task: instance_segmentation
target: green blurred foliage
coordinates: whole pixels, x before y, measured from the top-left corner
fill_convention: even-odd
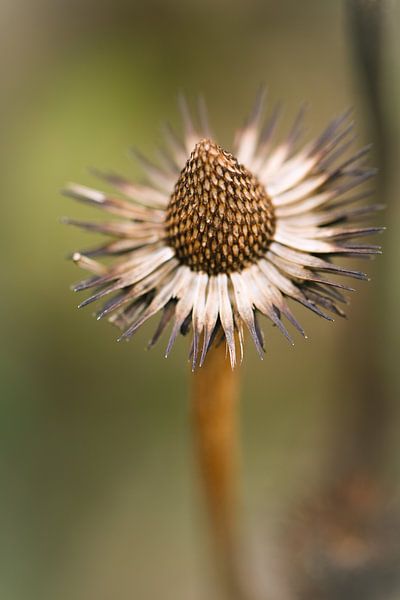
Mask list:
[[[252,0],[248,2],[161,0],[145,2],[74,0],[3,0],[1,4],[1,167],[3,292],[0,299],[2,319],[0,433],[1,492],[0,599],[17,600],[197,599],[208,597],[206,543],[191,446],[187,340],[180,340],[167,362],[163,357],[162,344],[150,352],[144,351],[152,323],[127,344],[115,344],[116,330],[75,309],[78,302],[69,286],[82,275],[66,258],[69,251],[90,245],[91,236],[60,225],[59,216],[96,217],[92,211],[60,196],[60,190],[68,181],[95,184],[86,167],[111,168],[133,177],[140,173],[127,151],[132,144],[151,156],[161,139],[160,125],[164,119],[179,125],[175,96],[183,89],[193,104],[198,92],[204,93],[218,137],[229,147],[232,133],[241,123],[261,82],[268,84],[270,101],[285,100],[284,130],[303,101],[309,102],[308,132],[315,135],[328,120],[348,105],[355,105],[361,139],[368,124],[363,98],[354,79],[343,11],[339,2]],[[349,339],[357,352],[351,318],[369,327],[371,305],[382,307],[383,329],[371,331],[371,341],[387,366],[386,383],[392,394],[398,387],[393,360],[398,356],[398,236],[388,237],[388,258],[367,267],[372,274],[382,269],[377,283],[359,284],[350,309],[350,321],[331,325],[299,311],[310,339],[298,339],[294,350],[266,323],[267,355],[262,364],[249,344],[245,356],[242,412],[244,499],[249,524],[264,536],[286,505],[315,486],[328,449],[335,402],[339,395],[341,419],[352,413],[348,373],[343,374],[342,350]],[[393,222],[399,224],[399,210],[392,210]],[[398,99],[400,80],[391,84]],[[394,138],[400,125],[393,123]]]

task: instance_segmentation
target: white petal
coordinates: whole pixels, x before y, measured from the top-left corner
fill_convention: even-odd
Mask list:
[[[173,295],[179,298],[175,311],[175,319],[172,331],[168,343],[165,355],[167,357],[178,334],[181,327],[188,316],[191,312],[202,281],[201,276],[197,273],[189,270],[186,276],[182,280],[179,287]]]
[[[274,196],[268,188],[266,192],[270,193],[273,198],[274,205],[281,206],[296,202],[308,197],[324,183],[328,178],[330,174],[324,173],[318,176],[310,177],[295,187],[281,194]]]
[[[322,192],[308,197],[301,201],[294,204],[282,206],[277,206],[275,212],[277,218],[285,218],[296,217],[296,222],[300,222],[298,219],[299,215],[303,215],[305,213],[306,218],[313,216],[311,212],[320,207],[328,202],[336,196],[337,192],[333,189],[328,191]]]
[[[226,274],[219,274],[217,277],[218,285],[219,313],[221,324],[225,334],[226,342],[229,351],[231,366],[234,367],[236,362],[235,342],[234,335],[234,324],[232,308],[228,288],[228,278]]]
[[[132,324],[120,337],[119,340],[131,337],[134,332],[147,320],[154,315],[168,303],[170,299],[174,297],[177,289],[187,281],[190,271],[188,267],[179,267],[176,271],[170,281],[162,287],[160,289],[150,304],[145,310],[137,321]]]
[[[277,147],[272,153],[269,158],[262,167],[259,171],[259,177],[262,183],[266,184],[270,179],[272,174],[276,173],[278,169],[280,169],[284,163],[290,151],[290,146],[286,141]]]
[[[270,246],[269,251],[282,258],[295,264],[304,266],[319,270],[331,272],[336,272],[340,274],[347,275],[360,279],[367,279],[367,276],[363,273],[359,271],[350,270],[311,254],[295,250],[274,242]]]
[[[218,318],[219,308],[218,283],[217,277],[211,276],[209,279],[206,302],[205,308],[204,321],[203,346],[200,361],[200,367],[204,362],[211,338]]]
[[[199,280],[199,284],[196,296],[193,303],[193,312],[192,316],[193,332],[193,344],[192,367],[194,369],[197,363],[199,339],[204,328],[206,311],[206,290],[209,279],[209,276],[205,273],[199,273],[198,276]]]
[[[287,307],[283,306],[283,300],[280,293],[256,266],[243,272],[248,289],[252,291],[253,300],[254,304],[259,311],[265,315],[276,325],[289,341],[293,344],[293,341],[283,324],[279,315],[278,310],[283,310],[287,315]]]
[[[302,181],[315,165],[317,161],[315,158],[309,158],[304,150],[301,154],[289,160],[275,173],[270,177],[266,184],[271,195],[277,195],[291,188],[295,185]]]
[[[150,216],[154,214],[157,216],[163,216],[164,212],[154,209],[159,207],[163,208],[167,205],[169,196],[165,193],[152,187],[146,185],[135,183],[118,174],[112,173],[104,173],[95,169],[94,174],[114,187],[123,194],[135,201],[145,205],[149,208],[148,212]]]
[[[252,293],[252,287],[246,286],[246,269],[241,273],[234,272],[229,275],[232,282],[234,290],[236,305],[239,315],[248,328],[261,358],[263,358],[264,351],[255,326],[253,306],[255,303],[255,299]]]
[[[296,298],[302,295],[298,287],[292,282],[290,278],[286,277],[274,266],[267,260],[261,259],[257,264],[258,268],[264,273],[269,281],[281,291],[285,294],[291,297]]]
[[[170,281],[174,275],[178,262],[172,259],[156,270],[151,273],[136,284],[129,291],[123,292],[117,297],[114,298],[106,303],[97,314],[97,319],[100,319],[121,306],[140,297],[153,289],[159,289]]]
[[[144,240],[165,236],[165,226],[160,223],[143,223],[128,221],[121,221],[117,220],[100,222],[96,221],[84,221],[65,217],[62,221],[63,223],[84,229],[88,231],[92,231],[115,237]]]
[[[165,263],[174,257],[174,251],[169,247],[165,246],[155,252],[149,253],[145,260],[142,260],[141,263],[133,268],[121,273],[120,278],[121,286],[131,285],[139,281]]]
[[[148,218],[151,219],[154,214],[150,208],[145,208],[142,206],[138,206],[128,201],[117,198],[111,197],[99,191],[85,186],[74,184],[70,184],[63,192],[64,194],[82,202],[92,204],[99,206],[104,210],[113,214],[130,219],[134,219],[143,220]]]
[[[167,252],[163,253],[159,252],[156,259],[154,255],[150,255],[141,265],[133,269],[120,273],[113,271],[103,277],[95,278],[86,282],[82,282],[75,287],[75,291],[79,291],[91,287],[98,287],[110,283],[108,287],[102,289],[82,302],[78,307],[83,307],[115,291],[128,286],[136,284],[155,271],[165,263],[172,262],[174,266],[176,263],[175,259],[168,258]]]
[[[327,243],[326,242],[309,239],[305,239],[297,235],[291,233],[280,224],[278,224],[274,234],[274,240],[282,244],[305,252],[318,253],[331,253],[337,251],[338,247],[333,244]]]
[[[343,284],[327,280],[316,274],[316,272],[296,263],[290,262],[275,255],[271,252],[267,252],[267,259],[286,274],[290,276],[291,278],[322,283],[325,285],[345,289],[349,291],[354,291],[354,289]]]
[[[263,259],[258,262],[258,267],[264,272],[267,277],[281,292],[297,301],[325,319],[332,320],[331,318],[323,312],[312,302],[308,300],[300,288],[295,285],[292,280],[284,275],[268,260]]]

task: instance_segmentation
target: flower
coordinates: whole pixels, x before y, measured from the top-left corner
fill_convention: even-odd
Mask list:
[[[149,346],[154,344],[171,320],[173,324],[166,352],[167,356],[178,334],[193,330],[191,353],[193,369],[204,362],[209,346],[225,339],[233,368],[237,360],[236,337],[243,357],[243,329],[247,327],[262,358],[264,351],[264,340],[257,315],[264,314],[292,341],[283,321],[283,316],[304,336],[304,331],[292,313],[287,300],[295,300],[320,316],[333,321],[328,312],[344,317],[340,304],[347,302],[342,292],[353,289],[329,278],[331,274],[367,279],[365,274],[331,262],[334,256],[354,257],[375,255],[380,251],[378,246],[349,242],[356,238],[378,232],[382,228],[361,226],[360,221],[380,209],[380,205],[358,205],[371,192],[363,190],[355,195],[350,194],[375,173],[365,165],[368,146],[343,160],[350,143],[352,127],[348,112],[333,120],[318,138],[297,148],[304,115],[301,111],[290,132],[280,143],[274,145],[273,140],[279,110],[262,126],[264,95],[261,91],[245,126],[237,132],[231,154],[216,143],[208,125],[204,104],[200,104],[201,127],[195,126],[185,101],[181,101],[184,132],[182,141],[168,126],[165,133],[168,150],[161,153],[162,163],[159,167],[138,155],[146,176],[146,183],[133,183],[116,174],[97,174],[124,197],[118,197],[79,185],[71,184],[65,192],[76,199],[96,206],[121,218],[100,223],[66,220],[71,224],[112,237],[105,245],[73,254],[73,261],[94,275],[74,286],[76,291],[94,288],[95,293],[81,303],[81,307],[108,296],[97,314],[98,319],[106,316],[124,331],[119,339],[128,339],[151,317],[161,312],[161,319]],[[109,266],[94,259],[100,256],[117,258]]]

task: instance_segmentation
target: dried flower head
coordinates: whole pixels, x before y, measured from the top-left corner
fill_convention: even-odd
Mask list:
[[[156,166],[139,155],[147,180],[144,184],[133,183],[115,174],[97,174],[122,194],[123,198],[78,185],[71,185],[65,192],[76,199],[94,205],[121,218],[100,223],[66,220],[72,224],[113,238],[103,246],[73,254],[73,261],[95,275],[75,286],[75,290],[96,290],[81,306],[109,297],[97,313],[98,319],[106,316],[124,331],[119,339],[129,339],[144,322],[161,310],[161,319],[149,346],[153,345],[171,320],[173,324],[167,348],[167,356],[178,334],[194,329],[191,353],[193,367],[203,363],[210,344],[225,339],[233,367],[236,362],[235,336],[243,356],[243,328],[247,326],[261,357],[264,351],[264,339],[257,318],[259,313],[266,315],[292,341],[281,318],[285,317],[303,336],[303,330],[289,308],[288,299],[295,300],[322,317],[332,320],[328,312],[342,316],[343,290],[353,289],[327,278],[336,274],[366,280],[366,274],[332,263],[335,255],[358,257],[379,253],[379,246],[349,243],[352,239],[378,232],[381,228],[360,226],[360,221],[380,209],[379,205],[360,206],[357,202],[371,193],[364,190],[355,195],[350,193],[375,173],[364,165],[368,147],[345,159],[341,158],[351,143],[352,124],[347,113],[335,119],[317,139],[298,149],[297,144],[303,118],[302,110],[285,140],[275,145],[272,140],[278,117],[278,111],[262,126],[264,94],[260,93],[250,117],[236,136],[231,154],[216,143],[210,131],[203,103],[200,107],[201,126],[196,128],[183,99],[181,105],[184,127],[183,141],[168,127],[165,134],[168,151],[161,154],[162,165]],[[112,264],[106,265],[94,259],[100,256],[117,257]]]

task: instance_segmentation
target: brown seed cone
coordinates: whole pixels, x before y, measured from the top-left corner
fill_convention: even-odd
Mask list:
[[[166,223],[169,243],[174,249],[179,260],[195,271],[202,271],[210,275],[240,271],[264,255],[273,237],[275,222],[272,203],[264,188],[253,175],[230,154],[209,139],[202,139],[195,147],[178,180],[168,206]]]

